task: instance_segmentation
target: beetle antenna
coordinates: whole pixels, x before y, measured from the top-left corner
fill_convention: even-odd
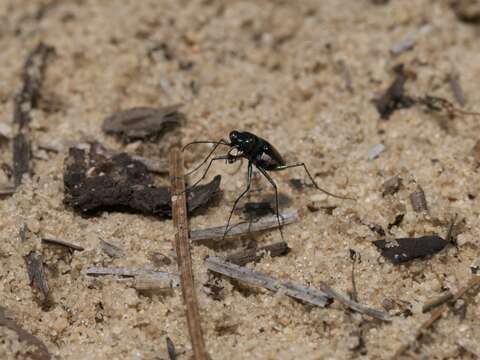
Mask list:
[[[188,171],[185,175],[185,176],[189,176],[190,175],[196,171],[205,164],[208,160],[214,153],[218,147],[218,146],[222,145],[226,145],[229,146],[229,145],[221,141],[217,142],[202,142],[205,143],[215,143],[215,145],[213,148],[200,164],[196,166],[193,170]],[[201,142],[194,142],[192,143],[189,144],[198,143],[203,143]],[[189,145],[188,143],[184,148]]]
[[[182,152],[183,151],[188,147],[195,144],[215,144],[219,145],[221,144],[227,146],[232,146],[228,142],[223,139],[219,140],[221,141],[208,141],[210,140],[202,141],[194,141],[187,144],[182,148]]]

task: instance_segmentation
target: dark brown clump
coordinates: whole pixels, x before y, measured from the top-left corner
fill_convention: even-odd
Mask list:
[[[403,63],[395,67],[396,77],[393,82],[383,95],[378,98],[374,100],[376,107],[382,119],[388,120],[392,113],[397,110],[403,108],[408,108],[414,105],[415,101],[412,97],[405,95],[404,91],[404,87],[408,77],[404,69]]]
[[[136,107],[126,110],[118,112],[106,118],[103,123],[102,129],[105,133],[119,136],[124,142],[128,142],[139,139],[156,140],[166,132],[174,128],[179,125],[185,117],[184,114],[178,111],[181,105],[173,105],[159,108],[141,107]]]
[[[68,156],[65,161],[64,178],[65,195],[64,202],[78,211],[86,213],[101,210],[109,210],[132,211],[155,215],[162,217],[171,217],[171,196],[169,187],[154,187],[152,179],[145,165],[138,161],[132,159],[129,155],[122,153],[111,156],[95,152],[92,146],[89,152],[78,148],[70,148]],[[206,205],[213,196],[218,193],[221,177],[217,175],[210,183],[196,187],[188,193],[188,208],[190,212],[202,206]]]

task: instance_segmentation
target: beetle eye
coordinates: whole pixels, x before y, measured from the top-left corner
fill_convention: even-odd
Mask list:
[[[238,137],[238,133],[237,131],[234,131],[230,132],[229,136],[231,140],[236,140]]]

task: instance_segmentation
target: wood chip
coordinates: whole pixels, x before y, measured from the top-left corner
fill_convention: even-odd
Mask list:
[[[100,240],[99,247],[100,249],[108,255],[113,258],[121,258],[125,256],[126,255],[124,250],[114,245],[109,243],[102,240]]]
[[[84,249],[83,247],[78,245],[72,244],[62,240],[46,238],[42,238],[42,240],[41,240],[43,244],[51,244],[60,246],[65,247],[74,251],[83,251]]]
[[[43,295],[42,302],[44,302],[48,299],[49,289],[48,283],[46,277],[43,264],[43,258],[41,254],[32,250],[25,258],[26,266],[31,287],[32,286],[36,289]]]
[[[382,193],[382,197],[384,197],[388,195],[393,195],[398,192],[402,184],[402,179],[397,175],[385,181],[382,186],[383,189]]]
[[[369,316],[376,319],[388,322],[392,320],[388,314],[378,310],[370,308],[362,304],[356,302],[350,299],[346,296],[339,293],[335,291],[329,286],[325,283],[321,281],[321,285],[320,289],[326,294],[330,297],[340,302],[351,309],[355,311]]]
[[[25,133],[20,133],[14,136],[13,143],[13,170],[14,186],[16,187],[20,185],[23,180],[23,176],[30,173],[30,165],[31,153],[30,144]]]
[[[172,340],[167,336],[166,339],[167,350],[170,360],[176,360],[177,358],[177,356],[174,344]]]
[[[253,248],[240,251],[230,255],[225,260],[240,266],[243,266],[251,262],[257,262],[261,260],[267,253],[272,257],[282,256],[288,254],[290,249],[285,241],[276,243],[257,248]]]
[[[323,307],[327,306],[330,302],[331,297],[323,291],[312,288],[309,288],[299,283],[288,281],[279,280],[267,275],[226,261],[217,257],[208,257],[205,261],[208,270],[239,280],[250,285],[267,289],[274,292],[281,291],[292,298],[303,301],[312,305]]]
[[[118,135],[126,142],[139,139],[143,139],[151,137],[157,138],[173,126],[179,125],[185,116],[177,110],[182,106],[179,104],[159,108],[141,107],[137,107],[118,112],[106,118],[103,123],[102,130],[108,134],[113,134]]]
[[[25,355],[25,358],[36,360],[50,360],[51,356],[48,349],[42,341],[38,338],[22,328],[11,318],[7,315],[8,311],[4,306],[0,306],[0,325],[13,331],[17,334],[19,342],[25,343],[25,347],[28,347],[28,350]]]
[[[232,225],[230,230],[224,238],[232,238],[248,235],[254,233],[278,228],[278,221],[276,215],[263,217],[254,222],[243,222]],[[209,240],[216,241],[220,241],[223,239],[225,230],[225,226],[214,227],[205,229],[193,230],[190,233],[190,241],[195,243]],[[300,221],[300,213],[297,209],[280,214],[281,225],[287,225]]]
[[[173,284],[171,280],[167,279],[160,279],[156,276],[145,275],[141,275],[135,277],[133,285],[135,289],[143,292],[156,293],[163,293],[172,291]]]
[[[172,201],[172,215],[176,233],[174,246],[177,254],[177,260],[180,276],[183,298],[186,308],[186,314],[188,327],[195,360],[207,360],[208,357],[205,345],[202,328],[194,281],[192,261],[190,251],[188,236],[187,199],[185,191],[184,164],[182,154],[179,149],[173,149],[170,154],[170,170]]]
[[[425,194],[422,187],[418,185],[416,190],[412,193],[410,195],[410,199],[412,207],[415,212],[426,212],[428,211],[428,207],[426,199]]]
[[[30,159],[31,161],[31,149],[28,125],[31,120],[31,116],[30,111],[36,107],[40,94],[40,90],[43,80],[46,62],[48,56],[55,50],[46,44],[40,43],[29,55],[24,65],[22,73],[23,81],[23,87],[19,94],[15,97],[13,122],[14,126],[13,151],[13,167],[14,187],[19,186],[22,182],[24,175],[30,174],[31,168]]]
[[[156,280],[160,282],[171,282],[174,287],[179,286],[179,278],[178,274],[166,272],[162,272],[148,269],[136,268],[114,267],[88,267],[82,271],[85,275],[90,276],[108,276],[108,275],[121,277],[134,278],[148,278],[152,280]]]
[[[454,295],[449,291],[448,291],[444,293],[444,294],[437,298],[423,305],[422,312],[424,313],[428,312],[439,306],[440,306],[449,301],[453,298]]]

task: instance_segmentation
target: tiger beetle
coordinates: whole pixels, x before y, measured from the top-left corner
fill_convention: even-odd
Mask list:
[[[235,209],[240,199],[250,191],[254,166],[268,181],[274,189],[275,193],[275,207],[276,215],[280,232],[283,240],[282,224],[279,212],[278,187],[269,172],[285,170],[289,168],[299,167],[303,167],[305,171],[315,187],[326,194],[336,198],[355,201],[355,198],[344,197],[334,194],[318,186],[304,162],[287,163],[274,146],[264,139],[249,132],[242,132],[234,130],[230,132],[229,137],[230,142],[223,139],[216,141],[194,141],[187,144],[183,147],[182,151],[194,144],[216,144],[206,158],[197,166],[192,170],[186,173],[185,176],[189,176],[200,168],[210,159],[207,167],[202,176],[192,186],[188,187],[185,191],[192,189],[204,179],[213,162],[217,160],[226,160],[226,162],[232,164],[239,160],[245,159],[248,161],[247,182],[247,187],[236,199],[230,212],[223,237],[224,238],[230,230],[229,225]],[[227,154],[218,156],[211,157],[220,145],[231,147]],[[235,154],[231,153],[235,150]]]

